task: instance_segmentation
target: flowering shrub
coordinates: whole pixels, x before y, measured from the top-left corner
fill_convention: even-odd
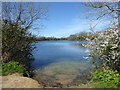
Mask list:
[[[89,44],[90,48],[91,48],[91,52],[90,55],[93,63],[99,66],[105,67],[108,66],[111,68],[109,69],[118,70],[119,72],[120,68],[120,54],[119,49],[120,51],[120,45],[119,47],[120,43],[119,39],[120,41],[119,28],[117,27],[113,28],[109,28],[103,31],[99,32],[97,37],[93,38],[95,39],[91,41],[93,42]]]

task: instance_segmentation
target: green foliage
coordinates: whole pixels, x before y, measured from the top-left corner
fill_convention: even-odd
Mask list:
[[[95,71],[93,75],[92,81],[89,83],[96,88],[117,88],[120,84],[120,76],[117,71],[108,70],[104,70],[103,68],[103,70],[99,69]]]
[[[27,73],[27,72],[24,66],[22,65],[20,65],[20,63],[15,61],[11,61],[7,63],[3,63],[2,66],[2,73],[3,77],[5,75],[7,75],[15,73]]]
[[[32,61],[31,55],[30,53],[32,49],[33,49],[31,45],[32,39],[32,35],[26,31],[27,30],[23,28],[18,25],[18,23],[9,23],[9,21],[8,20],[4,20],[2,34],[3,32],[2,43],[3,41],[2,46],[2,58],[3,62],[8,62],[12,60],[15,60],[21,63],[22,64],[29,65],[30,61],[31,59]]]
[[[34,22],[34,21],[42,19],[46,19],[47,17],[48,8],[47,6],[35,5],[32,3],[24,3],[22,2],[18,3],[14,2],[14,3],[5,2],[1,4],[3,9],[2,12],[2,45],[2,61],[4,62],[8,62],[12,60],[15,60],[27,66],[29,65],[31,60],[33,60],[31,53],[31,49],[32,51],[34,47],[32,46],[33,44],[33,36],[29,31],[29,29],[34,28],[32,27],[36,28],[38,27],[34,25],[36,24],[33,25]]]

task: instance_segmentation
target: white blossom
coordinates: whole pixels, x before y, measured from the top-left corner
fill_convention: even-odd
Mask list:
[[[103,61],[104,63],[105,61],[104,65],[108,65],[108,63],[110,67],[110,64],[112,68],[113,67],[115,66],[112,66],[113,64],[119,66],[120,69],[120,51],[119,53],[120,47],[120,42],[119,31],[118,27],[114,27],[116,28],[109,28],[101,32],[99,32],[97,38],[96,36],[92,42],[91,44],[90,42],[88,46],[91,48],[91,56],[97,55],[101,56],[100,57]]]

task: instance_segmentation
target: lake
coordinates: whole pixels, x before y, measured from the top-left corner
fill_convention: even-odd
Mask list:
[[[86,83],[89,75],[91,65],[87,62],[89,60],[87,60],[89,52],[89,49],[82,46],[81,44],[85,43],[89,43],[86,41],[39,41],[35,44],[36,48],[35,48],[32,53],[35,60],[31,63],[31,67],[35,68],[34,69],[35,79],[36,79],[41,83],[45,84],[47,87],[52,86],[52,87],[65,86],[78,85],[81,83]]]

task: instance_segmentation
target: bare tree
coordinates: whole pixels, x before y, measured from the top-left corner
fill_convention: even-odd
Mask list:
[[[114,3],[106,2],[90,2],[85,4],[86,6],[95,8],[101,10],[99,12],[99,16],[95,19],[98,19],[106,15],[114,15],[115,18],[118,18],[118,14],[120,11],[119,4],[120,2],[112,2]],[[116,15],[117,15],[117,16],[116,17]]]
[[[23,2],[4,2],[2,5],[2,18],[4,22],[10,21],[8,22],[10,23],[14,23],[12,22],[20,24],[18,25],[24,28],[25,29],[27,29],[31,27],[34,22],[34,21],[47,18],[48,6],[40,4],[41,3],[37,3]]]
[[[99,24],[101,19],[106,18],[108,18],[109,22],[111,19],[111,24],[117,25],[120,26],[120,23],[118,21],[120,20],[118,20],[120,17],[120,2],[88,2],[84,4],[86,6],[93,9],[92,10],[91,12],[89,9],[89,14],[90,12],[89,16],[91,14],[93,18],[94,15],[94,19],[93,20],[97,21],[95,25],[90,25],[90,29],[93,33],[94,32],[94,28]]]

